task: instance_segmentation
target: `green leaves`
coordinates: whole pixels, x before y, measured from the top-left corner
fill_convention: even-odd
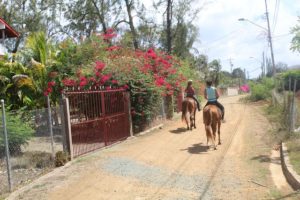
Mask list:
[[[292,39],[291,44],[291,50],[300,52],[300,16],[298,16],[298,24],[294,27],[292,28],[291,33],[295,35],[294,36]]]

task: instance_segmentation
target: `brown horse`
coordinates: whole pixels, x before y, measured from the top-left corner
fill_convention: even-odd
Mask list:
[[[208,143],[210,138],[212,142],[214,148],[216,151],[216,146],[215,142],[216,138],[216,132],[218,128],[218,143],[220,146],[221,142],[220,137],[221,119],[222,118],[220,109],[215,105],[207,105],[203,110],[203,120],[204,122],[207,139],[207,146],[209,149]]]
[[[187,97],[183,100],[182,105],[182,121],[185,121],[187,125],[187,130],[192,130],[193,126],[196,130],[195,119],[197,105],[195,100],[193,98]]]

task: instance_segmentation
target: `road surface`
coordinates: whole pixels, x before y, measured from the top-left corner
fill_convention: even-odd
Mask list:
[[[217,150],[206,150],[206,138],[202,121],[202,111],[197,113],[197,128],[192,131],[185,131],[185,125],[180,119],[169,122],[161,129],[142,136],[135,137],[112,147],[95,152],[77,159],[66,166],[55,171],[35,181],[31,185],[12,194],[9,199],[17,199],[86,200],[100,199],[119,200],[182,200],[199,199],[210,200],[223,199],[234,200],[239,199],[243,200],[272,199],[286,195],[292,199],[292,191],[285,182],[280,170],[280,165],[277,158],[271,158],[272,144],[268,143],[268,135],[272,128],[261,112],[262,105],[256,104],[244,104],[239,102],[240,96],[224,97],[220,101],[226,108],[226,123],[222,124],[221,131],[222,145],[217,146]]]

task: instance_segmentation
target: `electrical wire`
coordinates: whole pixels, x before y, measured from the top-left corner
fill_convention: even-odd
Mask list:
[[[274,34],[277,23],[278,19],[277,21],[278,17],[279,10],[280,4],[280,0],[276,0],[274,13],[273,20],[273,30],[272,31]]]

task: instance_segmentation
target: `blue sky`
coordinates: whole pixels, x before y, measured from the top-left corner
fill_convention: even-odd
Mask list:
[[[259,67],[263,51],[270,58],[270,49],[268,46],[266,34],[263,29],[246,21],[242,22],[237,20],[240,18],[245,18],[263,27],[267,27],[267,22],[265,18],[265,0],[210,0],[206,6],[201,11],[196,21],[196,25],[199,29],[199,35],[198,40],[195,46],[199,52],[208,55],[209,60],[220,59],[222,65],[222,69],[227,71],[231,70],[229,59],[231,59],[234,68],[239,67],[249,72],[250,78],[257,77],[261,71]],[[290,33],[290,29],[297,24],[297,16],[300,16],[300,0],[267,0],[270,22],[272,33],[275,62],[281,62],[285,63],[289,66],[300,64],[300,55],[290,50],[290,43],[293,36]],[[198,0],[197,4],[202,5],[204,0]]]

